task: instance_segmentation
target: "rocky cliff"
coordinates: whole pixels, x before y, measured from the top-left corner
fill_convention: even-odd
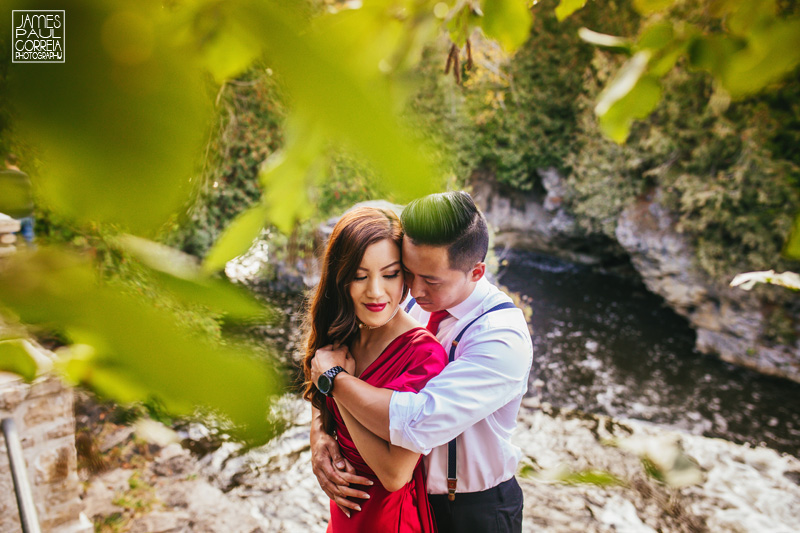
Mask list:
[[[495,233],[495,245],[532,250],[587,264],[618,264],[626,257],[650,291],[661,296],[675,312],[687,318],[697,334],[696,347],[700,352],[718,354],[722,359],[766,373],[800,381],[800,301],[782,301],[774,295],[785,288],[765,287],[749,293],[713,279],[698,266],[694,247],[688,238],[677,231],[675,216],[664,207],[658,189],[622,210],[616,222],[615,239],[585,232],[563,199],[570,193],[563,179],[553,170],[540,171],[543,192],[522,193],[507,189],[484,176],[477,176],[473,183],[473,192]]]

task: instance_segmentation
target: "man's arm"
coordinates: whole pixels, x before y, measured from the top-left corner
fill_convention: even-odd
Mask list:
[[[390,443],[425,454],[434,448],[448,442],[468,428],[507,404],[524,391],[532,362],[532,345],[522,316],[515,328],[505,315],[502,320],[498,317],[493,317],[483,323],[481,328],[462,340],[463,352],[438,375],[431,379],[419,393],[397,392],[390,398]]]
[[[325,494],[337,504],[342,511],[349,517],[351,510],[360,511],[360,507],[357,503],[347,499],[347,496],[362,499],[370,497],[365,492],[350,488],[349,484],[372,485],[372,480],[356,475],[353,467],[342,457],[337,441],[323,430],[320,413],[317,409],[312,407],[312,419],[310,435],[312,458],[312,470]]]
[[[332,394],[335,400],[341,405],[368,430],[389,443],[389,405],[393,391],[372,386],[355,377],[345,373],[340,373],[335,377]],[[346,346],[335,350],[331,347],[326,347],[318,350],[312,360],[311,377],[314,384],[322,373],[334,366],[347,366],[346,360],[349,355]]]

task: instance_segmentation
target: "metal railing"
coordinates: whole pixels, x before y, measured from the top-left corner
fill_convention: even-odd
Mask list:
[[[1,423],[9,460],[9,464],[12,475],[22,529],[23,533],[41,533],[30,484],[28,478],[20,441],[13,418],[4,418]]]

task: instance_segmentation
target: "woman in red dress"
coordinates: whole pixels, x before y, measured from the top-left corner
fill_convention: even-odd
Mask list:
[[[420,454],[392,445],[366,429],[331,398],[322,394],[310,380],[310,363],[317,349],[332,344],[347,344],[352,356],[345,371],[375,386],[400,391],[419,391],[429,379],[441,371],[448,359],[437,339],[403,311],[401,305],[407,293],[401,262],[401,246],[402,232],[399,219],[393,212],[372,208],[359,208],[346,213],[335,226],[327,246],[320,281],[309,305],[307,350],[304,360],[306,383],[304,397],[312,402],[313,417],[319,416],[325,431],[336,437],[344,457],[354,467],[357,474],[373,481],[373,485],[356,487],[370,494],[369,498],[360,502],[361,509],[348,516],[332,501],[328,532],[371,532],[424,533],[435,532],[435,525],[427,497],[424,468]]]

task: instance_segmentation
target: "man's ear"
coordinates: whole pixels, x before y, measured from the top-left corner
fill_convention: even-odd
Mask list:
[[[470,270],[468,274],[470,281],[475,282],[479,281],[485,274],[486,270],[486,264],[483,262],[479,262]]]

